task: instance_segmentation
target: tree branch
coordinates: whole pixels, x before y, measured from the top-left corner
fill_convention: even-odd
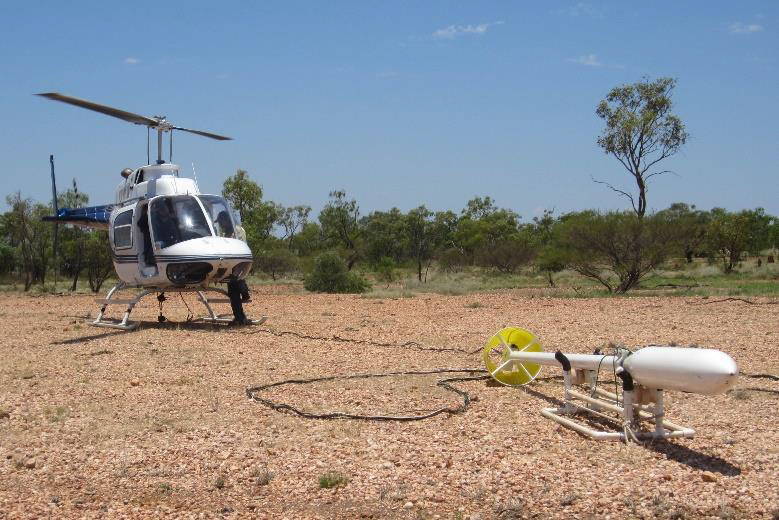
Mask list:
[[[635,212],[637,210],[633,196],[629,193],[625,191],[616,188],[609,183],[604,181],[600,181],[591,176],[591,180],[596,183],[605,185],[612,190],[628,198]]]

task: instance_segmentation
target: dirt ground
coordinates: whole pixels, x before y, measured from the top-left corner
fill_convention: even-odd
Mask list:
[[[482,367],[480,353],[472,353],[500,328],[513,324],[538,334],[545,349],[587,353],[611,340],[634,347],[651,343],[693,344],[721,349],[736,359],[743,374],[779,374],[779,305],[696,298],[555,299],[513,290],[466,296],[423,295],[397,300],[300,293],[297,288],[257,286],[248,314],[271,316],[266,325],[244,328],[186,324],[187,309],[177,296],[164,304],[169,323],[157,324],[157,301],[150,297],[133,314],[144,324],[132,333],[87,327],[85,317],[97,311],[92,296],[0,294],[0,518],[228,517],[273,518],[778,518],[779,510],[779,434],[777,430],[779,383],[775,379],[740,377],[736,391],[714,397],[668,392],[667,418],[698,431],[694,439],[638,445],[591,441],[542,417],[539,412],[562,395],[559,379],[537,381],[527,390],[496,386],[483,380],[455,384],[475,400],[465,413],[406,423],[305,419],[271,409],[246,397],[247,386],[290,379],[373,372]],[[315,412],[340,411],[374,414],[415,414],[460,403],[459,396],[435,385],[445,374],[325,382],[274,387],[261,395]],[[320,489],[320,477],[331,474],[332,489]],[[422,350],[418,346],[460,349],[465,352]],[[541,376],[560,375],[558,368],[545,367]],[[191,295],[185,298],[194,312],[201,312]],[[317,339],[269,333],[294,332]],[[367,340],[367,344],[341,341],[334,338]]]

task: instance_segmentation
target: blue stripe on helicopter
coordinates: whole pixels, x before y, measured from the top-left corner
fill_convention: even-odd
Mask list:
[[[204,261],[217,261],[222,259],[231,260],[240,260],[253,261],[252,257],[244,255],[189,255],[185,256],[181,255],[167,255],[163,256],[155,256],[154,258],[155,262],[181,262]],[[113,261],[117,263],[138,263],[138,255],[113,255]]]
[[[253,260],[253,257],[248,255],[243,255],[235,254],[237,255],[224,254],[222,255],[155,255],[155,260],[164,262],[181,261],[212,260],[222,260],[220,259],[230,260],[243,259],[249,261]]]

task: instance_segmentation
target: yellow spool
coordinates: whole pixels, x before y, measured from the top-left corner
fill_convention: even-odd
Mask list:
[[[507,361],[510,351],[541,352],[543,348],[537,338],[529,331],[515,327],[506,327],[498,332],[489,339],[483,351],[483,360],[487,369],[495,380],[505,385],[512,386],[521,386],[533,381],[542,368],[539,364],[514,362],[507,365],[503,369],[497,370],[501,365]]]

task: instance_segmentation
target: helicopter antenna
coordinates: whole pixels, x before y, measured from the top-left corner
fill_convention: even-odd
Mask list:
[[[192,164],[193,176],[194,176],[195,184],[199,192],[199,186],[197,178],[195,166],[193,161],[191,164]]]
[[[147,127],[147,163],[145,164],[150,164],[150,133],[151,127]]]
[[[172,162],[173,146],[173,130],[171,129],[169,136],[169,162]]]
[[[57,281],[59,268],[58,255],[58,231],[59,223],[55,221],[54,234],[54,242],[53,246],[54,258],[54,291],[56,294],[57,286]],[[59,215],[58,207],[54,160],[54,156],[53,154],[49,158],[50,162],[52,189],[52,203],[55,215]]]
[[[162,157],[162,143],[163,133],[179,130],[218,140],[231,140],[232,138],[208,132],[176,126],[167,120],[165,116],[156,116],[150,117],[141,115],[85,100],[57,93],[56,92],[36,94],[52,100],[58,101],[101,113],[139,125],[144,125],[157,131],[157,163],[161,165],[165,162]],[[149,153],[149,140],[147,135],[147,160]],[[169,149],[172,155],[172,135]]]

